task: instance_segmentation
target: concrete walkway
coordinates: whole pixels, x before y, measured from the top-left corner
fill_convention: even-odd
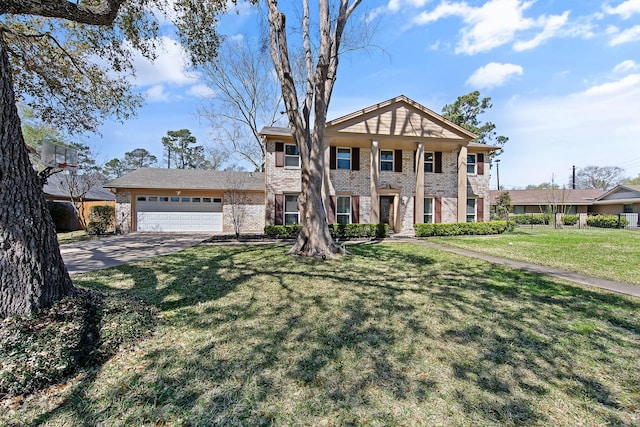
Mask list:
[[[620,282],[584,275],[550,267],[507,259],[481,253],[464,249],[456,248],[419,239],[408,239],[403,241],[408,241],[428,247],[453,253],[465,256],[484,260],[489,262],[553,277],[566,280],[585,285],[635,297],[640,298],[640,286],[626,283]]]
[[[211,236],[207,234],[149,233],[132,233],[130,234],[108,237],[75,243],[61,245],[60,250],[70,275],[111,267],[175,252],[197,245]]]

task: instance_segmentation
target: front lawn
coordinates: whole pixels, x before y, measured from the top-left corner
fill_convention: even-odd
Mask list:
[[[501,235],[487,236],[464,236],[452,238],[430,238],[431,241],[511,259],[554,267],[592,276],[640,285],[640,232],[633,230],[603,229],[583,229],[517,228],[514,232]]]
[[[640,421],[640,371],[637,364],[640,351],[640,301],[577,286],[408,243],[350,245],[351,257],[324,261],[284,256],[286,246],[200,246],[172,255],[73,277],[75,284],[112,293],[122,292],[158,307],[163,319],[153,335],[67,382],[29,397],[18,407],[0,411],[0,424],[31,425],[400,425],[637,425]]]

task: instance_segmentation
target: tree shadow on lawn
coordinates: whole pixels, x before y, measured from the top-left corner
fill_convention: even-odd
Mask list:
[[[369,419],[381,424],[409,423],[435,416],[443,423],[454,413],[453,423],[502,424],[533,424],[554,421],[545,407],[560,398],[582,419],[624,425],[640,401],[629,397],[640,381],[637,371],[628,373],[626,384],[619,377],[600,378],[599,371],[635,366],[640,347],[638,339],[640,304],[629,299],[565,285],[536,275],[411,245],[351,244],[352,257],[324,261],[282,256],[283,247],[248,246],[207,249],[197,248],[151,261],[115,268],[96,281],[89,276],[78,283],[108,291],[110,278],[132,280],[129,292],[170,313],[160,335],[175,337],[167,343],[162,337],[145,343],[144,352],[134,361],[145,368],[121,374],[115,385],[99,383],[91,377],[78,384],[62,406],[37,418],[40,424],[66,413],[79,423],[105,422],[105,405],[118,413],[107,416],[122,423],[147,424],[162,423],[220,425],[316,424],[326,420],[338,424],[360,424]],[[578,333],[575,326],[589,321],[596,325],[590,332]],[[555,414],[562,417],[564,408],[555,408]]]

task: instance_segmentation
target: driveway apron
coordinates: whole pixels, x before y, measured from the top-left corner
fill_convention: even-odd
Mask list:
[[[133,233],[125,235],[108,237],[99,239],[64,245],[60,245],[60,250],[70,275],[126,264],[136,261],[177,252],[199,244],[211,235],[205,234],[147,233]]]

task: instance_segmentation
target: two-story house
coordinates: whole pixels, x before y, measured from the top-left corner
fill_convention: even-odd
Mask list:
[[[477,136],[406,97],[400,96],[328,122],[325,137],[323,192],[328,221],[332,223],[387,223],[392,231],[398,233],[412,233],[414,224],[426,222],[445,223],[489,220],[489,155],[499,148],[471,142]],[[232,233],[238,226],[238,212],[242,212],[241,233],[260,233],[265,225],[299,223],[297,200],[301,189],[300,157],[289,128],[266,127],[260,133],[266,144],[265,173],[252,173],[155,169],[140,169],[106,184],[116,195],[117,222],[120,231],[198,231]]]
[[[489,155],[498,148],[471,142],[477,136],[419,104],[404,96],[400,96],[328,122],[325,137],[325,165],[324,192],[328,222],[333,223],[387,223],[393,232],[411,232],[415,223],[431,222],[444,223],[489,220]],[[260,133],[266,141],[267,158],[265,162],[266,224],[291,224],[299,222],[297,203],[301,180],[300,161],[297,149],[289,129],[268,127]]]

